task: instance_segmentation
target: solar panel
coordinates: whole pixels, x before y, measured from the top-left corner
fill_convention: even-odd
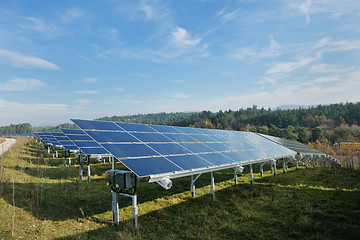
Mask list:
[[[267,135],[263,134],[258,134],[263,137],[279,144],[285,147],[304,155],[310,154],[321,155],[326,155],[326,154],[314,148],[308,146],[304,144],[297,141],[281,138]]]
[[[251,132],[223,131],[208,129],[201,129],[167,126],[140,124],[136,124],[82,120],[72,120],[77,126],[84,130],[84,133],[93,139],[139,177],[144,177],[164,174],[172,177],[183,174],[185,172],[207,171],[220,169],[238,165],[244,163],[254,162],[259,162],[271,159],[295,155],[297,153]]]
[[[75,129],[60,129],[65,136],[72,142],[72,144],[76,146],[76,148],[81,150],[84,154],[89,155],[110,155],[110,153],[106,150],[91,137],[84,132],[83,130]]]
[[[69,139],[65,134],[61,132],[62,133],[52,133],[52,134],[60,144],[65,150],[78,150],[78,147],[70,140]]]

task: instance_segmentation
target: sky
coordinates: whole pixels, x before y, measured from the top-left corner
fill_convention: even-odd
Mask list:
[[[311,105],[360,101],[360,0],[185,0],[181,1],[111,0],[78,1],[66,0],[41,1],[35,0],[1,0],[0,5],[0,126],[28,122],[34,126],[55,125],[67,122],[72,118],[93,119],[105,116],[163,112],[235,110],[254,106],[272,108],[284,105]]]

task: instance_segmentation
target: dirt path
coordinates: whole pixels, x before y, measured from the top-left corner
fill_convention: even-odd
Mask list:
[[[0,154],[1,156],[3,152],[4,153],[8,150],[16,143],[16,139],[10,138],[5,138],[5,142],[1,143],[0,146]]]

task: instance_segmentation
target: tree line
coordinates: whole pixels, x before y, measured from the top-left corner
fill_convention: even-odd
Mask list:
[[[266,109],[255,106],[244,109],[213,112],[209,111],[195,112],[157,113],[122,116],[103,117],[95,120],[122,122],[180,126],[187,127],[210,128],[233,130],[241,130],[257,132],[299,141],[305,143],[309,141],[314,142],[317,140],[322,141],[328,141],[332,144],[341,141],[359,141],[360,133],[360,102],[356,103],[342,103],[326,105],[319,105],[310,107],[284,110],[280,109]],[[29,123],[0,127],[0,134],[22,133],[26,133],[34,131],[59,131],[60,128],[77,128],[74,124],[65,123],[54,127],[48,127],[32,128]]]

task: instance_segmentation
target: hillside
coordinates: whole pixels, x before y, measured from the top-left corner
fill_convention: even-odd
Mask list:
[[[138,189],[139,227],[136,231],[131,223],[131,201],[124,197],[119,197],[121,226],[112,226],[111,195],[109,187],[105,185],[104,172],[111,168],[111,164],[94,162],[91,167],[92,179],[91,183],[78,181],[78,166],[64,167],[61,158],[53,160],[42,155],[44,149],[35,143],[24,140],[18,141],[18,146],[0,159],[0,239],[7,239],[122,239],[285,239],[356,239],[360,232],[358,221],[360,217],[360,174],[359,170],[342,169],[310,168],[306,170],[303,166],[297,171],[292,165],[285,174],[280,172],[275,179],[266,164],[264,177],[260,178],[258,166],[255,166],[255,181],[252,187],[249,182],[249,171],[246,167],[237,186],[233,186],[233,170],[215,172],[216,198],[215,202],[211,202],[209,196],[210,175],[204,174],[198,179],[196,198],[192,198],[189,190],[190,182],[189,177],[174,179],[173,189],[165,190],[157,184],[150,184],[145,181],[140,181]]]

